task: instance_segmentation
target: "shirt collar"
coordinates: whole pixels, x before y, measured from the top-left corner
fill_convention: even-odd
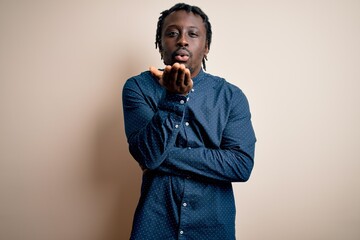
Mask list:
[[[192,79],[194,81],[192,82],[197,82],[204,78],[205,74],[205,73],[202,68],[201,68],[198,74]]]

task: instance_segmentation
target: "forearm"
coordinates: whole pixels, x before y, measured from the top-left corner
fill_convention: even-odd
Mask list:
[[[182,123],[185,107],[186,98],[184,96],[180,96],[164,92],[162,97],[156,105],[151,105],[138,88],[135,81],[128,81],[123,90],[123,103],[125,126],[125,130],[129,145],[130,152],[143,168],[149,169],[153,169],[159,166],[162,162],[170,146],[173,146],[179,130],[178,126]]]
[[[244,182],[249,179],[254,163],[254,144],[250,145],[251,146],[234,149],[209,149],[204,147],[187,149],[185,148],[173,148],[169,151],[165,160],[161,166],[157,170],[171,174],[187,176],[192,176],[219,181]]]
[[[181,116],[176,115],[165,112],[160,110],[156,113],[148,124],[143,128],[131,135],[128,139],[129,146],[129,150],[132,155],[139,163],[142,167],[148,169],[152,169],[156,168],[164,161],[165,157],[171,146],[173,146],[178,133],[178,129],[176,127],[182,120]]]

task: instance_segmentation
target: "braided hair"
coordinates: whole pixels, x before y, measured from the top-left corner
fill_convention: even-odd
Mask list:
[[[211,41],[212,35],[211,24],[210,24],[208,16],[198,7],[197,6],[193,6],[183,3],[178,3],[169,9],[162,12],[161,11],[161,15],[158,20],[156,34],[155,48],[157,49],[159,46],[159,51],[162,51],[161,38],[162,31],[164,19],[170,14],[175,11],[184,10],[189,13],[190,12],[191,12],[196,15],[199,15],[203,20],[205,26],[206,32],[206,39],[208,47],[209,50],[210,48]],[[203,67],[205,71],[206,69],[206,63],[205,65],[206,56],[202,61]]]

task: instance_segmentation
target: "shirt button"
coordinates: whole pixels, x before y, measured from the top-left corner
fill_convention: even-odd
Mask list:
[[[178,128],[180,126],[177,124],[176,123],[175,128]]]
[[[183,206],[186,207],[187,205],[187,203],[183,203]]]
[[[187,100],[188,102],[190,98],[188,96]]]
[[[189,122],[186,122],[185,125],[188,126],[189,126]]]
[[[180,234],[182,235],[184,233],[181,229]]]
[[[188,147],[188,149],[191,149],[191,147]]]
[[[180,100],[180,104],[184,104],[186,102],[184,100]]]

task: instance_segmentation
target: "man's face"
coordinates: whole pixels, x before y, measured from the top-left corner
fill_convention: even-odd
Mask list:
[[[195,15],[191,12],[188,13],[182,9],[171,13],[165,18],[161,35],[161,48],[160,52],[162,56],[165,65],[172,65],[176,62],[183,64],[190,69],[192,77],[196,76],[200,71],[203,58],[208,52],[208,45],[206,39],[206,29],[203,20],[199,15]]]

